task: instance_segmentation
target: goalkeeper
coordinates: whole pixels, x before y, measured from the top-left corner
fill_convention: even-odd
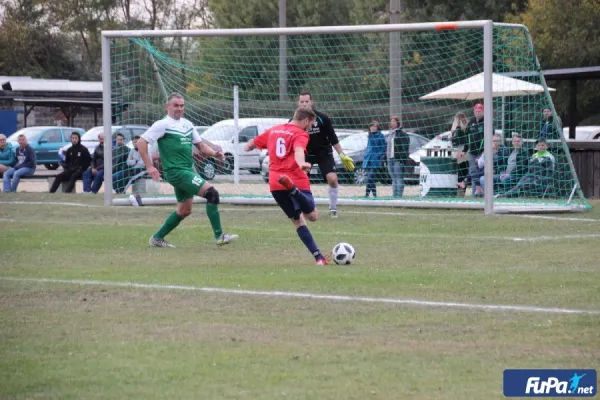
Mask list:
[[[309,109],[313,110],[317,116],[316,120],[308,131],[310,139],[307,148],[307,153],[306,161],[312,165],[317,164],[321,172],[323,179],[327,180],[329,187],[329,211],[330,217],[335,218],[338,216],[336,208],[339,194],[338,177],[336,171],[335,162],[333,156],[332,147],[337,151],[345,169],[351,172],[354,170],[354,164],[352,159],[344,154],[330,119],[327,115],[314,109],[312,98],[310,92],[302,92],[298,98],[298,107]]]

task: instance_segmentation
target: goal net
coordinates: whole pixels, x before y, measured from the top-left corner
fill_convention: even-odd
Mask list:
[[[310,92],[315,108],[330,117],[344,153],[354,159],[355,171],[347,171],[333,149],[339,183],[339,204],[480,208],[488,210],[581,210],[589,207],[580,189],[563,133],[562,125],[551,100],[552,89],[545,84],[527,28],[518,25],[494,24],[490,35],[484,36],[484,21],[455,23],[345,27],[185,31],[104,32],[103,74],[105,87],[105,112],[110,100],[111,120],[104,118],[113,133],[122,132],[129,151],[135,151],[135,131],[128,126],[147,126],[164,117],[166,96],[175,91],[185,96],[185,117],[193,122],[204,141],[221,148],[227,157],[222,161],[194,154],[196,172],[217,187],[225,203],[273,204],[267,186],[269,155],[263,151],[243,152],[245,143],[269,127],[290,120],[300,93]],[[174,203],[174,189],[165,181],[154,183],[130,162],[114,156],[111,164],[113,193],[106,194],[108,204],[128,204],[129,193],[140,193],[147,203]],[[328,204],[328,185],[316,164],[310,174],[314,193],[319,204]],[[397,116],[402,132],[390,128],[390,121]]]

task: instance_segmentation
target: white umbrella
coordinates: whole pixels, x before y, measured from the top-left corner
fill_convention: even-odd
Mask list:
[[[470,100],[480,99],[484,97],[484,77],[483,72],[463,80],[455,83],[419,98],[422,100],[437,99],[447,99]],[[520,96],[541,93],[545,92],[543,86],[525,81],[493,73],[493,97]],[[554,88],[548,88],[549,91],[554,91]]]

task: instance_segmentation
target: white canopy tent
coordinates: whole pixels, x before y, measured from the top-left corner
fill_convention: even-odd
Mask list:
[[[421,97],[420,100],[445,99],[472,100],[484,98],[484,79],[483,72],[468,78],[460,81]],[[544,92],[544,86],[498,74],[493,73],[493,97],[520,96],[542,93]],[[554,88],[548,88],[549,91],[554,91]]]

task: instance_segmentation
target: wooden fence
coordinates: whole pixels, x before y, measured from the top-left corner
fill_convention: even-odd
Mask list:
[[[584,195],[588,199],[600,199],[600,141],[569,141],[568,143],[572,160]]]

